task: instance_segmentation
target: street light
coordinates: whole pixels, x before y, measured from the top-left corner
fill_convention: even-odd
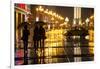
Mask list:
[[[37,11],[40,9],[36,8],[36,12]]]
[[[88,17],[85,21],[86,22],[86,26],[88,26],[88,22],[90,21]]]
[[[94,18],[93,14],[91,17],[90,15],[90,19],[93,19]]]
[[[65,19],[66,22],[69,22],[69,18],[67,16]]]
[[[40,10],[41,12],[45,10],[41,7],[43,6],[40,6],[39,8],[39,12]]]
[[[53,13],[53,16],[57,15],[55,14],[57,13]]]
[[[66,16],[65,21],[64,23],[67,28],[68,26],[69,18],[67,17]]]
[[[43,8],[41,7],[43,6],[39,6],[39,9]]]
[[[44,13],[48,14],[48,10],[47,8],[44,12]]]
[[[50,12],[47,14],[52,15],[52,11],[48,11]]]
[[[89,18],[87,18],[86,21],[87,24],[89,22]]]
[[[51,20],[53,21],[54,19],[52,16]]]
[[[39,21],[39,17],[36,17],[36,21]]]

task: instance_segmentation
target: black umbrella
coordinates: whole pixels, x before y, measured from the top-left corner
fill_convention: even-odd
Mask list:
[[[47,24],[45,22],[41,21],[36,21],[35,24],[43,25]]]
[[[64,35],[69,36],[75,36],[73,35],[80,36],[84,36],[89,35],[88,32],[88,30],[82,29],[80,30],[76,29],[74,30],[70,30]]]
[[[24,27],[26,24],[29,28],[30,26],[31,25],[27,22],[23,22],[19,24],[17,28],[20,29]]]

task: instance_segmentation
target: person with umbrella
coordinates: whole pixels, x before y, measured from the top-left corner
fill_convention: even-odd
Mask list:
[[[39,45],[40,36],[39,35],[39,30],[40,26],[37,24],[35,24],[35,27],[33,32],[34,32],[33,38],[34,46],[34,56],[33,63],[36,64],[38,63],[38,57],[37,52]]]
[[[44,45],[45,33],[45,29],[41,26],[45,23],[41,21],[39,21],[35,23],[34,36],[33,37],[34,45],[35,53],[36,55],[36,51],[37,51],[39,46],[40,46],[41,54],[42,57],[43,55],[43,64],[44,62]],[[41,62],[41,57],[40,59],[40,64]],[[35,56],[36,57],[35,60],[38,58]],[[35,63],[36,63],[36,62],[35,61]]]
[[[45,32],[45,28],[44,30],[43,26],[40,26],[40,30],[39,28],[40,34],[40,46],[42,55],[40,56],[43,56],[42,62],[43,63],[45,63],[44,60],[45,57],[44,56],[45,55],[44,48],[44,40],[46,39]]]
[[[30,34],[29,30],[27,29],[27,25],[24,25],[24,27],[22,37],[24,48],[24,64],[27,65],[28,63],[27,55],[28,53],[28,49],[27,51],[28,45],[28,37]]]

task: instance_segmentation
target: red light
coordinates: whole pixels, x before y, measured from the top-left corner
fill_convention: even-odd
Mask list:
[[[23,9],[25,9],[25,4],[18,4],[18,8],[19,7]]]

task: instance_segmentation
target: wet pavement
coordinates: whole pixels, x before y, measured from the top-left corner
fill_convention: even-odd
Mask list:
[[[37,52],[36,53],[38,54],[34,54],[34,49],[32,47],[28,47],[28,58],[27,56],[28,64],[33,64],[35,63],[32,63],[34,58],[34,56],[38,55],[37,56],[37,62],[36,64],[41,64],[56,63],[70,62],[74,62],[87,61],[92,61],[94,59],[94,55],[93,50],[94,49],[93,42],[89,41],[88,39],[84,39],[80,40],[80,36],[65,36],[64,33],[66,33],[67,30],[61,29],[54,29],[50,30],[46,32],[46,36],[44,50],[41,51],[41,48],[39,47]],[[15,64],[18,65],[23,65],[24,61],[23,56],[24,58],[24,52],[23,48],[16,48],[15,59]],[[20,44],[22,45],[22,42],[18,43],[17,44],[17,45]],[[44,51],[44,57],[43,55],[42,51],[43,53]]]

